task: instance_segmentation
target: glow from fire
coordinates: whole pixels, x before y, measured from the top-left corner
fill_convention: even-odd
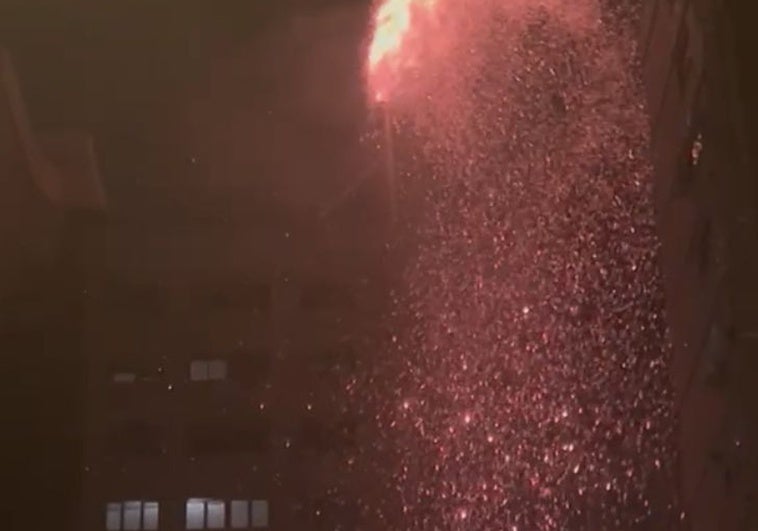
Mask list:
[[[402,66],[408,62],[407,57],[403,57],[416,17],[419,13],[430,11],[436,4],[438,0],[384,0],[377,8],[374,19],[374,33],[368,51],[368,62],[369,74],[372,80],[373,95],[376,101],[384,101],[387,97],[388,86],[390,82],[388,77],[394,77]]]
[[[561,529],[678,529],[680,514],[676,492],[676,410],[668,373],[670,353],[665,324],[650,163],[647,157],[648,119],[643,110],[634,36],[642,1],[610,2],[595,0],[385,0],[376,12],[376,35],[365,61],[369,96],[384,118],[365,136],[388,155],[399,245],[387,253],[395,277],[385,318],[377,332],[376,356],[359,373],[360,383],[351,387],[351,399],[375,414],[370,446],[362,447],[352,469],[369,477],[365,497],[345,488],[345,500],[361,499],[359,510],[371,524],[349,528],[424,530],[443,529],[555,531]]]

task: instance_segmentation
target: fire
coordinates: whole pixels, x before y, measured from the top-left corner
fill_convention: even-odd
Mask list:
[[[438,0],[384,0],[376,11],[374,23],[374,34],[368,50],[368,63],[370,75],[375,78],[382,69],[385,74],[396,73],[403,62],[401,57],[403,50],[413,26],[414,16],[421,10],[431,10]],[[386,98],[386,88],[375,87],[374,95],[378,102]],[[389,82],[385,79],[383,83],[374,83],[380,85],[385,85]]]

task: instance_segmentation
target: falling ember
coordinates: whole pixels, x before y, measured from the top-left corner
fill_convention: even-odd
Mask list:
[[[384,101],[388,96],[387,92],[392,79],[409,59],[403,55],[416,18],[420,13],[431,10],[438,0],[384,0],[376,11],[374,23],[374,33],[368,51],[368,66],[373,92],[373,96],[376,101]]]
[[[384,474],[385,491],[365,503],[365,511],[376,515],[378,529],[524,529],[542,531],[565,529],[678,529],[679,512],[672,489],[675,417],[667,368],[667,347],[652,200],[650,164],[645,157],[648,131],[635,70],[633,35],[636,19],[619,4],[595,0],[387,0],[377,9],[375,31],[367,59],[370,92],[376,103],[392,99],[396,135],[400,222],[397,230],[406,241],[387,323],[386,355],[376,357],[363,385],[356,387],[376,410],[376,437],[360,458],[372,477]]]

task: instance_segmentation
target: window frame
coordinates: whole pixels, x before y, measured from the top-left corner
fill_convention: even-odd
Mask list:
[[[106,519],[105,528],[108,531],[157,531],[160,526],[160,502],[156,500],[141,500],[132,499],[126,500],[107,502],[105,506],[105,515]],[[127,526],[126,515],[127,504],[138,504],[138,518],[137,527]],[[155,510],[154,519],[147,516],[147,508],[154,506]],[[112,509],[117,509],[117,518],[118,522],[114,525],[110,518],[113,516]]]
[[[185,499],[185,516],[184,529],[191,531],[197,530],[230,529],[234,530],[247,529],[269,529],[269,501],[265,499],[245,499],[235,498],[231,499],[200,497],[193,497]],[[209,504],[222,504],[222,525],[218,528],[216,522],[212,528],[209,522]],[[202,514],[200,527],[196,526],[196,522],[191,522],[189,516],[191,504],[202,504]],[[238,511],[241,506],[243,511]]]
[[[194,498],[187,498],[185,502],[185,524],[184,528],[187,530],[223,530],[227,528],[227,500],[218,498],[202,498],[196,497]],[[202,508],[201,527],[190,526],[190,504],[201,504]],[[220,504],[221,510],[221,520],[220,527],[215,521],[212,528],[209,520],[211,504]]]
[[[225,381],[229,379],[229,360],[223,357],[216,357],[212,358],[195,358],[189,361],[188,373],[189,381],[194,383],[207,382],[214,382]]]

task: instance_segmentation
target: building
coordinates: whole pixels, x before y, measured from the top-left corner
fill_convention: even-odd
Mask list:
[[[89,277],[96,268],[98,232],[105,207],[105,196],[100,184],[92,140],[85,134],[67,131],[45,136],[35,134],[27,116],[18,80],[8,53],[0,48],[0,257],[0,348],[4,361],[5,420],[4,451],[9,463],[5,477],[11,493],[7,501],[10,516],[5,525],[10,529],[77,529],[73,522],[78,511],[81,479],[81,441],[83,430],[86,363],[80,348],[84,324],[83,313]]]
[[[220,184],[211,190],[196,190],[198,199],[170,212],[108,220],[105,262],[87,309],[89,376],[84,493],[81,530],[162,529],[334,529],[338,524],[349,530],[359,508],[332,505],[334,491],[357,485],[349,470],[357,448],[367,444],[368,428],[349,402],[355,373],[367,351],[387,294],[381,219],[360,217],[373,209],[370,190],[355,189],[322,207],[308,210],[284,197],[280,200],[257,200]]]
[[[658,0],[647,2],[641,36],[644,77],[652,125],[652,153],[656,176],[655,199],[662,246],[661,257],[673,351],[672,375],[680,418],[679,492],[683,509],[682,517],[693,530],[741,530],[758,528],[757,482],[758,404],[755,392],[758,291],[755,275],[758,253],[756,166],[755,77],[751,63],[749,3],[696,0]]]
[[[6,455],[13,456],[6,483],[12,487],[10,529],[334,529],[338,523],[348,530],[358,508],[330,506],[330,493],[361,481],[348,475],[354,451],[372,437],[363,423],[346,409],[353,372],[371,352],[364,341],[382,307],[386,286],[381,237],[371,221],[355,222],[367,207],[353,196],[327,204],[331,219],[301,209],[287,198],[251,204],[228,189],[201,203],[157,216],[101,219],[105,204],[91,138],[75,131],[42,136],[31,128],[8,54],[0,52],[0,343],[8,366]],[[750,74],[750,12],[735,0],[650,0],[646,2],[639,42],[651,121],[656,203],[673,357],[672,375],[681,419],[679,481],[683,520],[693,529],[741,530],[758,528],[756,495],[758,422],[755,391],[758,289],[753,272],[758,264],[756,204],[756,86]]]

